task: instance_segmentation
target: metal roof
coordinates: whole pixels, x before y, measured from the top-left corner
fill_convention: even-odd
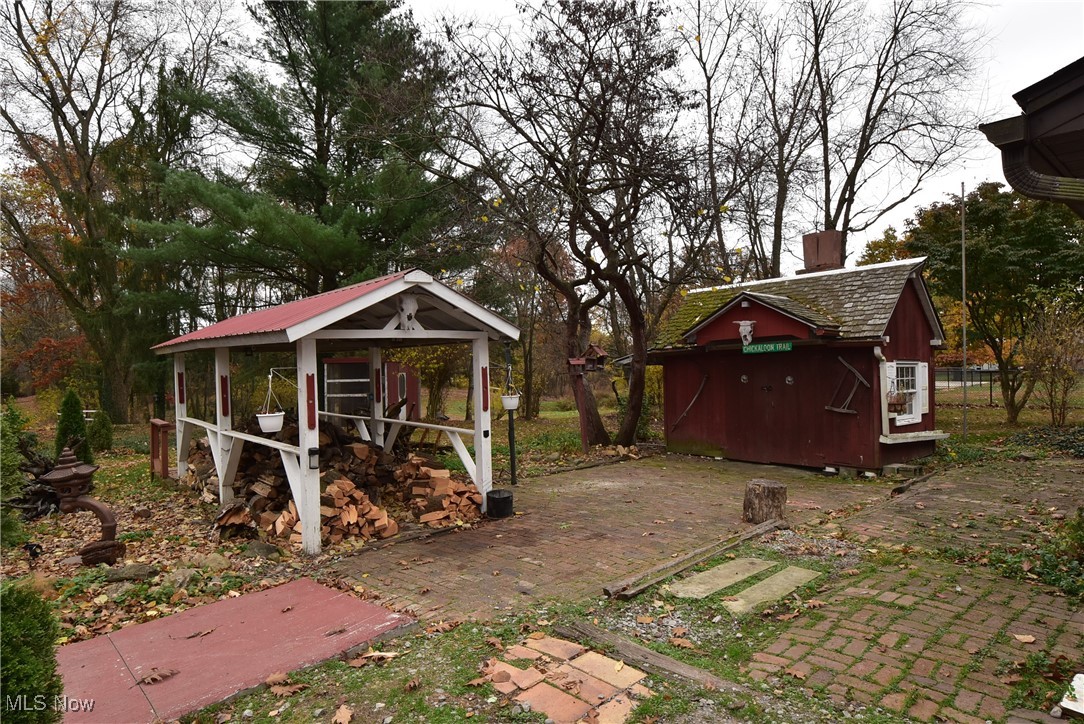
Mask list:
[[[405,293],[414,295],[418,302],[416,318],[423,329],[429,330],[486,332],[492,339],[518,338],[519,330],[511,323],[419,270],[410,269],[280,305],[232,317],[152,347],[159,354],[220,347],[284,345],[326,329],[344,330],[348,329],[387,330],[388,341],[408,336],[389,326],[389,321],[398,315],[398,296]],[[413,344],[440,342],[431,337],[425,340],[414,339]]]
[[[942,330],[920,274],[925,261],[924,257],[848,269],[844,269],[695,290],[688,293],[683,304],[670,319],[659,335],[654,350],[691,346],[685,339],[690,333],[703,326],[743,293],[819,327],[839,329],[839,339],[874,339],[883,335],[901,294],[909,280],[915,279],[920,286],[924,308],[934,330]]]

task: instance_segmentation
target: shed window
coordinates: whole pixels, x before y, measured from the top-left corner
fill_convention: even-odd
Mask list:
[[[897,426],[919,423],[923,415],[929,411],[928,392],[928,364],[908,361],[887,362],[887,376],[888,386],[886,403],[888,407],[890,416],[894,416]]]

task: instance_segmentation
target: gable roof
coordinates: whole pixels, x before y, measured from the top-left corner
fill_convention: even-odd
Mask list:
[[[914,279],[920,287],[926,316],[935,330],[942,330],[920,274],[926,259],[922,257],[849,269],[842,269],[778,279],[763,280],[691,291],[660,333],[654,346],[656,350],[689,346],[688,336],[705,325],[744,295],[762,302],[813,326],[838,330],[838,339],[875,339],[883,335],[901,294],[909,280]]]
[[[413,294],[419,301],[417,318],[424,328],[440,330],[485,331],[493,340],[503,337],[518,338],[519,330],[508,321],[448,287],[421,270],[409,269],[284,304],[232,317],[152,347],[159,354],[222,347],[288,344],[322,329],[383,329],[391,318],[398,313],[397,296],[404,293]],[[395,330],[389,330],[388,339],[396,337]]]

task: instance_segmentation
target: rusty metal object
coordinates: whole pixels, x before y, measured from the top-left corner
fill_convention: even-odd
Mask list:
[[[113,564],[124,555],[125,547],[123,543],[115,540],[117,524],[112,509],[108,506],[87,494],[91,486],[93,474],[99,467],[83,463],[74,455],[70,448],[64,448],[56,466],[48,473],[42,476],[39,480],[51,484],[60,499],[60,512],[71,513],[81,509],[93,512],[101,522],[102,540],[93,542],[79,550],[83,565],[96,565],[100,563]]]

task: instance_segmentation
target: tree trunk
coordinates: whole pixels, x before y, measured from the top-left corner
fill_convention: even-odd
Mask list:
[[[630,285],[622,278],[614,282],[629,318],[629,329],[632,340],[632,351],[627,406],[616,440],[618,444],[630,446],[636,443],[636,434],[643,407],[646,369],[646,323],[639,300]]]
[[[611,441],[609,435],[604,426],[597,408],[597,404],[592,391],[581,372],[572,370],[570,365],[570,380],[579,413],[582,449],[586,454],[594,445],[609,445]]]
[[[747,523],[759,524],[772,519],[784,519],[787,496],[787,486],[780,482],[764,479],[753,479],[747,483],[744,500],[742,520]]]

